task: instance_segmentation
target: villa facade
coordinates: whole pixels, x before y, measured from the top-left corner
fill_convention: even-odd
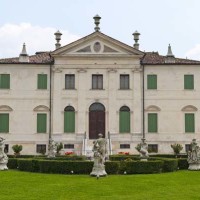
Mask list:
[[[108,154],[122,152],[137,153],[135,147],[144,137],[148,143],[150,152],[157,153],[172,153],[171,144],[176,143],[182,144],[184,148],[182,152],[187,151],[192,138],[200,139],[200,61],[176,58],[172,53],[170,45],[166,56],[162,56],[155,52],[140,52],[136,31],[134,48],[104,34],[97,29],[95,32],[70,44],[61,47],[59,43],[59,32],[57,32],[57,42],[56,50],[52,52],[38,52],[34,55],[27,56],[25,44],[20,56],[16,58],[0,59],[0,136],[6,139],[6,146],[8,153],[12,154],[12,145],[17,144],[23,145],[22,154],[37,154],[44,150],[48,151],[49,138],[64,144],[64,151],[72,151],[78,154],[91,154],[92,143],[97,137],[98,133],[102,133],[108,140]]]

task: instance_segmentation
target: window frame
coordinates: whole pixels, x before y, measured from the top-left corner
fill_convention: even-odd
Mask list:
[[[47,113],[42,113],[38,112],[37,114],[37,118],[36,121],[37,119],[36,123],[37,125],[36,130],[38,134],[42,134],[45,133],[43,134],[47,133]],[[41,129],[42,129],[41,131],[39,125],[38,120],[39,122],[38,116],[45,116],[45,127],[44,131],[42,127]]]
[[[157,85],[158,79],[157,78],[157,74],[147,74],[147,89],[150,90],[157,90],[157,87],[158,83]]]
[[[120,90],[129,90],[130,88],[130,75],[128,74],[120,74]]]
[[[92,74],[92,90],[103,90],[103,74]]]
[[[184,77],[184,90],[194,90],[194,75],[192,74],[185,74]]]
[[[9,133],[10,129],[10,114],[8,113],[0,113],[0,129],[0,133]],[[1,126],[1,120],[3,120],[4,122],[2,122],[3,126],[2,128]],[[4,118],[4,119],[1,119],[1,117],[5,116],[3,117],[5,117],[6,115],[7,119]],[[6,123],[8,124],[6,125],[5,126],[5,121],[4,120],[8,120]]]
[[[147,113],[147,132],[151,134],[152,133],[158,133],[158,113],[154,112],[150,112],[152,113]],[[156,117],[156,131],[154,131],[152,130],[151,132],[150,127],[151,129],[153,128],[149,126],[150,122],[149,120],[151,119],[148,117],[153,115],[157,116]]]
[[[0,89],[10,89],[10,74],[0,74]],[[6,80],[6,76],[7,78],[9,80]]]
[[[65,90],[75,90],[75,74],[65,74]]]
[[[36,144],[36,153],[41,153],[41,150],[45,150],[45,154],[47,151],[47,145],[45,144]],[[39,149],[39,147],[40,147],[40,148]],[[43,148],[42,149],[42,147],[43,147]]]
[[[40,90],[47,90],[48,84],[48,75],[46,74],[41,73],[43,74],[37,74],[37,89]]]
[[[184,129],[185,127],[184,131],[186,134],[189,133],[195,133],[195,113],[191,112],[186,112],[188,113],[184,113]],[[186,118],[186,116],[190,116],[188,115],[193,116],[193,125],[192,129],[193,127],[192,131],[189,127],[186,127],[189,122],[187,122],[185,121],[189,119]]]
[[[158,153],[158,144],[148,144],[148,152],[151,153]],[[151,150],[150,151],[150,149],[151,149]],[[155,151],[154,152],[154,150],[155,150]]]

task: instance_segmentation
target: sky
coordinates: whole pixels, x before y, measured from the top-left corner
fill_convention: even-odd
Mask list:
[[[62,46],[94,32],[94,22],[93,17],[97,14],[101,16],[100,27],[101,32],[126,44],[133,46],[134,42],[132,33],[136,31],[140,32],[140,50],[147,52],[152,51],[159,52],[160,55],[166,55],[168,45],[171,44],[173,54],[177,57],[200,60],[200,0],[17,0],[0,0],[0,58],[13,57],[18,57],[22,49],[23,43],[26,43],[27,53],[31,55],[38,51],[53,51],[55,48],[55,38],[54,33],[58,30],[63,33],[61,41]]]

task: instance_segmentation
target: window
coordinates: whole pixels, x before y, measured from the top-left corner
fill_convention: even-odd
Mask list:
[[[120,144],[120,149],[130,149],[130,144]]]
[[[151,153],[158,153],[158,145],[156,144],[148,144],[148,152]]]
[[[10,74],[0,74],[0,89],[10,89]]]
[[[64,149],[74,149],[74,144],[64,144]]]
[[[120,89],[129,89],[129,75],[120,75]]]
[[[194,133],[195,131],[195,122],[194,113],[185,113],[185,132],[188,133]]]
[[[46,152],[46,145],[44,144],[37,144],[36,148],[36,152],[39,153],[45,154]]]
[[[5,144],[4,151],[6,153],[10,152],[9,151],[9,145],[7,144]]]
[[[157,127],[157,113],[148,113],[148,132],[151,133],[157,133],[158,129],[157,131],[158,128]]]
[[[67,133],[74,133],[75,131],[75,109],[71,106],[67,106],[64,110],[64,132]]]
[[[92,75],[92,89],[103,89],[103,75]]]
[[[185,150],[188,154],[188,151],[192,151],[191,144],[185,144]]]
[[[126,106],[124,106],[120,108],[119,119],[119,127],[120,133],[130,133],[130,109]]]
[[[37,116],[37,133],[46,133],[47,129],[47,114],[43,113],[38,113]]]
[[[147,75],[147,89],[157,89],[157,75]]]
[[[184,89],[188,89],[193,90],[194,88],[194,76],[192,75],[184,75]]]
[[[65,89],[75,89],[75,75],[73,74],[66,74],[65,77]]]
[[[38,84],[37,82],[38,86],[37,88],[40,89],[47,89],[47,74],[38,74]]]
[[[9,114],[7,113],[1,113],[0,116],[0,133],[8,133],[9,131]]]

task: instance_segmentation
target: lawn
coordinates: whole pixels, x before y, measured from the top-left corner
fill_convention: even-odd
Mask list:
[[[15,199],[26,200],[91,200],[95,199],[100,200],[186,200],[190,199],[195,200],[200,200],[200,171],[181,171],[169,173],[146,175],[111,175],[97,180],[96,178],[85,175],[64,175],[46,174],[32,173],[11,170],[7,171],[0,171],[0,200],[17,200]]]

